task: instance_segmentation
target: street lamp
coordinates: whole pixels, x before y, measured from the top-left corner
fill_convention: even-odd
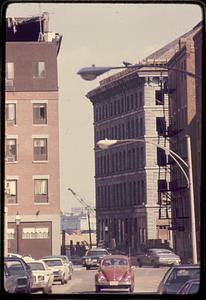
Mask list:
[[[21,218],[19,214],[19,213],[18,211],[15,218],[16,228],[16,234],[17,242],[16,240],[17,245],[16,243],[17,247],[17,254],[19,254],[19,238],[20,240],[19,233],[19,228],[21,220]]]
[[[190,136],[186,134],[187,143],[188,159],[188,163],[187,163],[175,152],[164,146],[162,146],[153,142],[144,140],[145,139],[129,139],[109,140],[107,139],[98,141],[97,144],[101,149],[105,150],[112,146],[117,144],[121,144],[131,142],[140,142],[152,144],[159,148],[163,149],[168,154],[166,155],[170,155],[180,168],[182,171],[187,181],[190,197],[190,202],[191,224],[191,231],[192,247],[192,251],[193,263],[196,264],[197,262],[197,258],[196,237],[196,232],[195,215],[194,198],[193,177],[192,170],[192,166],[191,149]],[[181,164],[182,163],[188,170],[188,176]]]
[[[113,67],[109,66],[97,67],[93,65],[90,67],[85,67],[80,69],[80,70],[76,73],[82,77],[82,79],[90,81],[95,79],[99,76],[111,70],[120,69],[138,69],[138,72],[143,72],[146,70],[142,69],[142,70],[140,69],[144,67],[148,68],[147,67],[157,68],[157,70],[161,71],[165,71],[170,70],[177,71],[197,79],[203,79],[200,75],[180,69],[176,68],[168,67],[166,62],[164,63],[156,63],[150,64],[146,63],[142,63],[131,65],[117,66]]]

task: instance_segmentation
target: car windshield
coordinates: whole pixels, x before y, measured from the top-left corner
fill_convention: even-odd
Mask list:
[[[67,260],[66,257],[60,257],[66,264]]]
[[[168,283],[183,283],[191,279],[195,279],[200,277],[200,269],[198,268],[182,268],[180,269],[174,269],[170,275],[168,279]]]
[[[88,251],[87,255],[85,256],[99,256],[106,255],[109,253],[105,250],[106,251],[100,251],[102,250],[98,251]]]
[[[188,293],[191,294],[196,294],[199,290],[199,283],[193,283],[189,289]]]
[[[11,275],[12,274],[20,271],[24,271],[24,268],[22,264],[20,263],[22,262],[16,261],[8,261],[7,260],[6,265]]]
[[[61,256],[51,256],[53,257],[49,256],[48,257],[44,257],[43,259],[50,258],[59,258],[63,260],[63,262],[67,262],[67,257]]]
[[[30,266],[31,270],[45,270],[45,268],[43,264],[44,263],[37,263],[33,262],[35,263],[26,263]]]
[[[158,254],[174,254],[172,251],[168,250],[162,250],[158,251]]]
[[[102,263],[103,266],[128,266],[128,261],[125,259],[111,258],[113,259],[104,259]]]
[[[44,260],[48,266],[62,266],[63,264],[61,260]]]

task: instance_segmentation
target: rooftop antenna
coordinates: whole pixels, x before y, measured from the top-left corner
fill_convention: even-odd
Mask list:
[[[41,10],[41,3],[38,3],[39,13],[39,22],[40,28],[39,37],[39,41],[43,40],[42,39],[42,34],[43,36],[42,30],[42,26],[41,17],[42,19]]]

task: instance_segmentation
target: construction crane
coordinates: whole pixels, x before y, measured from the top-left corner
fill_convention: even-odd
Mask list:
[[[91,226],[90,217],[91,212],[95,210],[91,208],[91,206],[86,203],[84,199],[70,188],[68,188],[68,189],[81,204],[83,205],[87,212],[88,221],[89,237],[89,243],[90,241],[89,247],[92,248],[91,230]]]

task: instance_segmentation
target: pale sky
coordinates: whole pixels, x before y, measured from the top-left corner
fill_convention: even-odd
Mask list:
[[[135,64],[150,54],[193,28],[202,18],[201,7],[196,4],[141,4],[137,3],[133,4],[127,3],[123,4],[73,3],[34,3],[10,4],[7,10],[7,16],[29,17],[41,14],[45,11],[49,13],[49,30],[56,32],[63,36],[61,47],[58,57],[59,113],[60,153],[60,190],[61,208],[62,212],[69,211],[73,207],[81,205],[67,189],[69,187],[85,199],[89,205],[95,205],[94,158],[93,108],[91,103],[85,96],[90,90],[98,86],[99,81],[112,73],[108,73],[91,82],[82,80],[76,73],[80,68],[93,65],[100,66],[120,66],[124,60]]]

